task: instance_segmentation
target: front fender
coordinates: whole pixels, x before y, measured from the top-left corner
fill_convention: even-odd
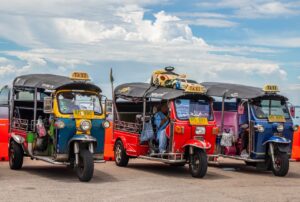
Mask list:
[[[268,139],[268,140],[263,143],[263,145],[265,145],[269,143],[284,144],[290,144],[291,142],[292,141],[288,139],[283,137],[273,136],[272,137]]]
[[[115,143],[119,140],[121,140],[124,148],[126,151],[127,147],[127,142],[125,137],[121,136],[120,136],[114,141],[113,145],[114,145],[113,151],[115,148]]]
[[[25,142],[25,139],[21,136],[14,134],[11,135],[11,136],[13,140],[17,143],[21,145]]]
[[[211,148],[211,144],[208,142],[204,140],[203,141],[191,139],[192,140],[189,140],[181,147],[184,148],[188,146],[191,146],[196,147],[201,149],[205,149],[206,150]]]
[[[90,142],[97,143],[97,139],[95,137],[88,135],[76,135],[70,139],[68,143],[69,145],[76,141],[86,143]]]

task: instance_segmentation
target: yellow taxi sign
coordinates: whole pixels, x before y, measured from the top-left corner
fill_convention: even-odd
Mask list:
[[[206,93],[207,91],[207,89],[203,86],[199,84],[188,84],[185,89],[185,92],[198,93]]]
[[[87,81],[90,80],[89,75],[85,72],[73,72],[71,75],[71,79],[74,80],[83,80]]]
[[[286,120],[284,116],[282,115],[269,115],[268,117],[268,121],[271,122],[286,122]]]
[[[190,117],[189,119],[190,125],[208,125],[208,119],[205,117]]]
[[[279,89],[277,85],[272,85],[268,84],[263,87],[263,91],[267,93],[274,93],[279,92]]]
[[[74,110],[73,113],[75,119],[93,119],[94,117],[94,111],[90,110]]]

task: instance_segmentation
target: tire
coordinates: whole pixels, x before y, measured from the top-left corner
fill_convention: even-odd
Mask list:
[[[272,162],[272,171],[275,176],[283,177],[284,176],[288,173],[289,169],[289,158],[287,153],[283,153],[278,151],[274,154],[274,158],[275,162]]]
[[[127,155],[122,142],[121,140],[118,140],[115,145],[114,149],[115,161],[116,165],[120,167],[126,167],[128,165],[129,159],[128,155]]]
[[[11,143],[10,141],[9,152],[9,165],[12,170],[18,170],[22,168],[23,162],[24,153],[22,148],[21,145],[17,144],[16,142],[12,141]]]
[[[206,175],[207,171],[208,164],[207,160],[207,156],[205,152],[202,150],[196,149],[195,151],[194,149],[194,154],[191,156],[190,157],[189,170],[192,176],[196,178],[202,178]]]
[[[91,180],[93,176],[94,170],[94,165],[93,156],[89,150],[85,149],[83,150],[81,150],[79,154],[79,165],[76,166],[76,172],[78,177],[80,181],[85,182],[87,182]]]

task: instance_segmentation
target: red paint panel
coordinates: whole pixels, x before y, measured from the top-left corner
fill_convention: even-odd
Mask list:
[[[0,119],[0,160],[8,160],[8,136],[9,124],[9,120],[7,119]]]

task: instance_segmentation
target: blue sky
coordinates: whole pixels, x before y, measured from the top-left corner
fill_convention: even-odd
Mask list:
[[[217,81],[246,84],[261,87],[267,83],[273,83],[279,85],[282,93],[289,97],[292,103],[300,106],[300,1],[238,0],[183,1],[177,0],[130,0],[126,1],[112,0],[66,0],[62,1],[54,0],[14,0],[8,1],[0,0],[0,85],[9,84],[16,75],[32,73],[51,73],[68,75],[75,70],[83,70],[89,72],[94,82],[101,86],[105,94],[110,96],[109,69],[113,68],[115,76],[116,84],[134,81],[148,81],[151,73],[155,69],[170,65],[175,66],[177,70],[200,82],[205,81]]]

